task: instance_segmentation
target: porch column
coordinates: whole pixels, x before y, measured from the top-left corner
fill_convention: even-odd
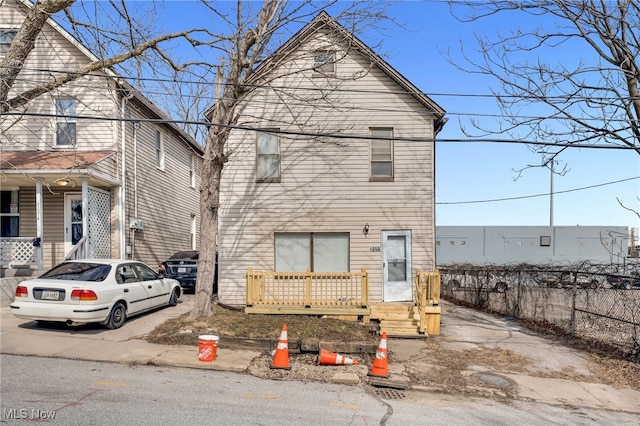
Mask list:
[[[42,178],[35,178],[36,198],[36,237],[39,242],[35,247],[35,254],[37,266],[39,270],[43,268],[43,206],[42,183]]]
[[[81,257],[86,258],[88,254],[88,246],[89,242],[88,229],[88,180],[86,177],[82,177],[81,181],[82,183],[82,235],[86,239],[82,250],[83,252]]]

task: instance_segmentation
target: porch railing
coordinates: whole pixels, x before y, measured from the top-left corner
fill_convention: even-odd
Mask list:
[[[246,276],[246,312],[253,313],[309,314],[370,315],[370,310],[368,296],[369,291],[368,274],[364,267],[358,272],[287,272],[255,271],[250,268]]]
[[[12,267],[13,266],[30,266],[34,265],[39,266],[38,251],[36,246],[34,246],[34,239],[30,237],[3,237],[0,241],[0,265]]]
[[[83,259],[87,258],[88,246],[88,240],[86,236],[83,236],[74,246],[72,250],[65,256],[65,260]]]
[[[439,307],[440,293],[440,273],[438,270],[429,272],[417,270],[414,279],[414,298],[420,318],[419,328],[421,333],[429,330],[429,334],[439,334],[439,329],[441,308]]]

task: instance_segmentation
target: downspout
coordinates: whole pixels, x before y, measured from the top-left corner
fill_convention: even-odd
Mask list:
[[[132,98],[135,94],[131,93],[122,97],[121,102],[121,181],[119,194],[120,202],[119,216],[120,222],[120,227],[119,231],[120,237],[120,259],[126,259],[126,120],[126,102]]]
[[[137,130],[140,124],[139,122],[133,122],[133,150],[134,172],[134,217],[138,220],[138,201],[137,178]],[[137,229],[133,229],[131,233],[131,258],[135,260],[135,240]]]

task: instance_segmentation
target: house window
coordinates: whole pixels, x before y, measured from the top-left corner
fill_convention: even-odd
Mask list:
[[[1,190],[1,206],[0,213],[1,235],[3,237],[19,237],[19,190]]]
[[[275,233],[275,271],[280,272],[301,272],[309,269],[314,272],[349,272],[349,233]]]
[[[4,57],[10,48],[11,44],[17,33],[17,30],[9,29],[0,29],[0,57]]]
[[[540,246],[547,247],[551,245],[551,236],[540,236]]]
[[[273,133],[258,132],[257,137],[257,145],[256,149],[257,155],[257,168],[256,175],[258,181],[279,181],[280,177],[280,145],[278,135]]]
[[[195,156],[192,154],[190,154],[189,167],[190,186],[195,189]]]
[[[60,146],[71,147],[76,145],[76,100],[71,98],[57,98],[55,101],[56,116],[55,120],[56,126],[56,138],[55,145]]]
[[[335,52],[326,50],[320,50],[314,52],[314,72],[318,75],[335,75]]]
[[[370,128],[370,135],[372,138],[370,142],[370,174],[371,180],[389,180],[393,179],[393,129],[389,128]]]
[[[156,130],[155,140],[156,154],[156,165],[159,169],[164,170],[165,154],[164,145],[163,134],[160,130]]]
[[[190,233],[191,249],[193,250],[197,250],[196,243],[196,215],[192,214],[191,213],[190,220]]]

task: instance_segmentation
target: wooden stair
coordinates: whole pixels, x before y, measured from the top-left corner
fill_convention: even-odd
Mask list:
[[[419,332],[420,319],[416,306],[411,302],[385,303],[371,305],[371,319],[380,321],[380,332],[386,331],[388,337],[421,337],[426,335]]]

